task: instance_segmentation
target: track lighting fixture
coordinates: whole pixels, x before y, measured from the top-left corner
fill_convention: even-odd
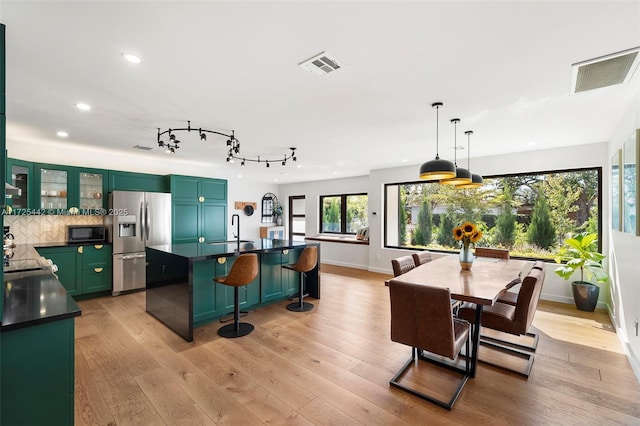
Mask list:
[[[229,163],[234,163],[234,160],[241,160],[241,166],[244,166],[247,161],[252,162],[266,162],[266,167],[270,167],[270,163],[282,161],[281,162],[284,167],[288,160],[296,161],[295,151],[295,147],[290,147],[291,153],[283,155],[282,160],[274,159],[263,160],[258,156],[254,159],[239,156],[240,152],[240,142],[235,136],[235,131],[232,130],[230,134],[226,133],[199,128],[191,128],[190,121],[187,121],[188,125],[186,128],[176,128],[163,131],[158,127],[157,141],[159,147],[166,148],[166,153],[174,153],[181,146],[177,145],[181,142],[176,137],[174,132],[181,131],[191,132],[192,130],[198,132],[201,141],[207,141],[207,133],[223,136],[227,138],[226,143],[228,149],[226,161]],[[168,135],[169,141],[165,143],[162,139],[164,135]]]

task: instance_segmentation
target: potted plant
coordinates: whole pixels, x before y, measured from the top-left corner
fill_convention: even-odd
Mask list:
[[[580,270],[580,280],[572,282],[572,290],[576,307],[580,310],[591,312],[595,310],[599,294],[599,289],[598,285],[584,280],[594,280],[598,283],[606,283],[608,280],[608,275],[602,266],[602,260],[606,257],[597,251],[597,234],[591,233],[581,233],[572,238],[565,239],[564,244],[555,260],[558,263],[566,262],[555,270],[556,274],[567,280],[571,277],[576,270]]]
[[[282,224],[282,219],[281,217],[283,213],[283,208],[281,204],[280,203],[276,203],[273,209],[273,213],[276,219],[277,226]]]

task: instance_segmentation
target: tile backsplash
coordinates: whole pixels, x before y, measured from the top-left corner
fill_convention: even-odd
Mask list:
[[[66,225],[102,225],[104,221],[103,216],[93,215],[32,215],[28,216],[4,216],[4,225],[11,227],[10,231],[14,235],[16,244],[51,243],[66,241],[67,236],[66,231]]]

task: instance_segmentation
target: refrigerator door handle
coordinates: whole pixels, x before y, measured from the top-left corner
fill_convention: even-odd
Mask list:
[[[140,231],[140,238],[143,243],[145,238],[144,235],[144,224],[143,207],[143,203],[141,200],[140,205],[139,213]]]
[[[145,214],[145,242],[148,242],[149,240],[150,225],[149,210],[148,202],[145,202],[145,210],[144,208]]]
[[[141,253],[143,254],[124,255],[123,254],[121,258],[124,260],[128,260],[133,259],[142,258],[146,257],[146,253]]]

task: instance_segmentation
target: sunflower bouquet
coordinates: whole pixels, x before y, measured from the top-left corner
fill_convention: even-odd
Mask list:
[[[453,229],[453,236],[456,241],[462,241],[462,246],[466,251],[472,243],[474,244],[480,240],[482,236],[482,232],[471,222],[465,222],[460,226]]]

